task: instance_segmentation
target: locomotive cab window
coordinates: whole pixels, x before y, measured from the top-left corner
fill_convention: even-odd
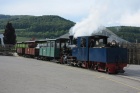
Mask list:
[[[104,44],[103,39],[97,39],[95,43],[95,47],[103,47],[107,44]]]
[[[86,39],[85,38],[81,38],[81,47],[86,47]]]
[[[98,36],[94,36],[90,38],[89,43],[89,47],[105,47],[107,44],[107,37]]]

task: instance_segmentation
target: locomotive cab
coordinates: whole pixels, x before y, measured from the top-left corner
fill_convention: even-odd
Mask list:
[[[125,48],[121,48],[119,47],[117,42],[114,40],[112,40],[112,42],[108,44],[107,42],[107,38],[109,37],[103,36],[96,36],[94,37],[95,43],[95,45],[94,46],[89,48],[89,63],[92,64],[93,69],[95,69],[99,71],[106,71],[108,73],[113,73],[124,72],[123,68],[127,65],[127,49]],[[98,43],[97,43],[98,41],[102,41]]]

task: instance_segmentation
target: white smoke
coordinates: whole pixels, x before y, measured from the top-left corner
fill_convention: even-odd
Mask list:
[[[77,22],[75,26],[70,29],[69,33],[75,37],[80,36],[88,36],[92,34],[96,33],[102,29],[99,30],[100,27],[107,26],[140,26],[140,4],[139,6],[140,1],[138,0],[106,0],[94,0],[90,11],[89,15],[80,22]]]
[[[87,18],[83,19],[81,22],[77,22],[75,26],[70,29],[70,34],[73,35],[75,36],[73,37],[82,36],[86,36],[84,35],[89,36],[92,35],[90,34],[97,33],[99,30],[98,31],[99,27],[102,27],[102,23],[100,18],[101,18],[100,12],[102,12],[97,10],[99,9],[97,9],[93,10],[95,11],[91,10]],[[101,11],[103,12],[103,10]]]

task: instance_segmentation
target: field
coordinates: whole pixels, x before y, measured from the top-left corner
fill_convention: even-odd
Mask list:
[[[17,42],[28,41],[32,38],[22,37],[17,37]]]
[[[4,29],[0,29],[0,34],[3,34],[4,33]]]
[[[26,37],[21,37],[17,36],[17,42],[27,41],[31,39],[32,38]],[[4,33],[4,29],[0,29],[0,34],[3,34]],[[19,28],[18,31],[20,31]],[[17,33],[18,33],[18,32],[17,31]]]

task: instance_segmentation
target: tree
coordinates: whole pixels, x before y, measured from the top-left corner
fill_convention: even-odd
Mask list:
[[[13,24],[8,22],[6,26],[5,31],[3,35],[4,35],[4,43],[7,44],[11,44],[15,45],[16,43],[16,37],[15,30],[12,25]]]

